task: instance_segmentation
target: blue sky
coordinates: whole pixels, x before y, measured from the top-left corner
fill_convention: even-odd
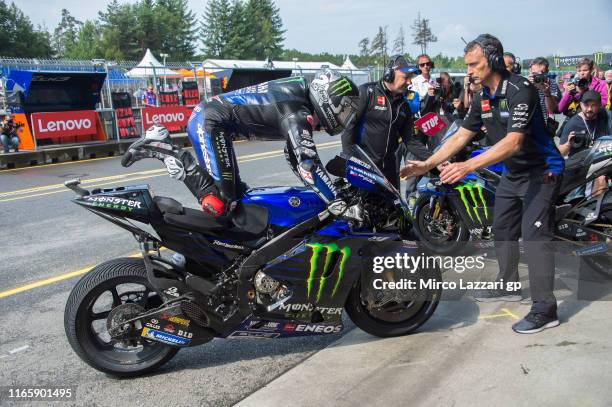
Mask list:
[[[567,1],[487,0],[462,2],[442,0],[427,1],[399,0],[380,1],[354,0],[275,0],[287,32],[284,45],[288,48],[295,48],[307,52],[358,53],[358,41],[364,37],[373,38],[379,27],[387,25],[390,40],[394,39],[402,23],[408,37],[411,32],[410,27],[419,10],[423,18],[428,18],[438,41],[430,46],[429,54],[441,53],[452,56],[461,55],[463,46],[461,35],[468,41],[480,33],[488,32],[499,37],[505,48],[523,58],[554,54],[561,55],[588,54],[597,51],[612,52],[612,0]],[[106,0],[91,2],[80,0],[22,0],[17,3],[35,24],[44,24],[51,32],[60,20],[60,10],[67,7],[75,17],[82,20],[97,18],[97,12],[110,1]],[[200,16],[205,7],[206,0],[189,0],[190,8]],[[420,51],[407,37],[407,51],[413,55]]]

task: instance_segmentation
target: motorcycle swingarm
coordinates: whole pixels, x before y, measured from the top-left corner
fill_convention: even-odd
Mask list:
[[[142,338],[180,347],[195,346],[208,342],[215,336],[212,331],[202,326],[207,324],[207,318],[203,311],[199,310],[201,314],[197,315],[193,308],[197,306],[191,301],[185,299],[165,304],[158,308],[134,318],[122,322],[123,327],[129,324],[130,328],[112,337],[118,340],[134,340]]]

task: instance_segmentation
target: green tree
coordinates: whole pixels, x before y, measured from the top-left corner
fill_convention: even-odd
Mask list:
[[[210,0],[207,4],[201,25],[202,42],[203,46],[202,50],[206,56],[214,58],[225,58],[227,50],[226,43],[230,39],[231,27],[230,23],[231,7],[229,0]]]
[[[387,34],[387,26],[383,27],[379,26],[378,32],[372,40],[371,43],[371,54],[379,57],[381,64],[385,65],[388,54],[387,51],[388,47]]]
[[[94,21],[88,20],[83,23],[78,32],[75,44],[75,46],[69,50],[66,55],[67,58],[88,60],[96,58],[101,58],[105,55],[102,46],[102,39],[101,30],[98,23]]]
[[[245,6],[245,14],[249,17],[250,25],[248,23],[247,38],[251,39],[247,57],[254,59],[277,58],[282,52],[282,43],[284,39],[283,34],[287,31],[283,29],[282,21],[279,15],[279,10],[275,5],[272,0],[248,0]]]
[[[230,59],[244,59],[248,57],[249,50],[252,46],[253,39],[249,38],[248,35],[249,27],[248,29],[249,20],[246,14],[245,4],[239,0],[234,0],[231,6],[229,18],[229,25],[230,29],[228,35],[225,48],[224,57]]]
[[[102,46],[104,50],[104,58],[112,60],[135,60],[141,57],[142,53],[138,43],[138,33],[137,6],[129,4],[119,4],[118,0],[114,0],[108,4],[105,11],[100,11],[99,16],[102,38]]]
[[[419,45],[421,50],[421,54],[427,53],[427,47],[429,43],[437,42],[437,37],[432,34],[428,19],[421,19],[419,12],[417,19],[414,22],[412,26],[413,32],[413,44]]]
[[[360,51],[360,55],[363,56],[367,56],[370,54],[369,43],[369,39],[366,37],[361,40],[360,40],[358,44]]]
[[[61,12],[62,17],[60,22],[53,32],[52,41],[52,45],[57,57],[66,57],[69,53],[71,49],[75,47],[78,35],[82,22],[73,17],[67,9],[62,9]]]
[[[394,41],[393,48],[394,53],[400,54],[404,54],[405,44],[405,36],[403,26],[403,24],[400,24],[400,27],[397,36]]]
[[[51,57],[53,53],[49,33],[39,26],[35,29],[28,17],[13,3],[9,6],[4,0],[0,0],[0,55],[12,57],[35,57],[42,58]]]
[[[165,12],[164,7],[160,10],[153,0],[143,0],[135,4],[136,19],[137,23],[135,33],[138,52],[142,55],[148,48],[152,50],[155,54],[160,52],[161,43],[164,30],[159,23],[159,12]]]
[[[194,13],[189,9],[187,0],[158,0],[155,10],[155,15],[156,29],[160,38],[155,49],[168,54],[171,59],[178,60],[187,60],[192,59],[195,53],[196,46],[197,20]]]

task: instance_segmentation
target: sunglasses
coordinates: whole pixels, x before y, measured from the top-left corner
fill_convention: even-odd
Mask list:
[[[431,66],[433,64],[430,62],[426,62],[425,63],[421,63],[420,62],[419,67]]]

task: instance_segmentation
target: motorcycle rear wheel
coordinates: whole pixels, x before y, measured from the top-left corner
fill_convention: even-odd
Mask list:
[[[119,342],[111,339],[107,329],[108,315],[119,306],[129,304],[135,308],[152,309],[161,305],[165,299],[152,286],[148,281],[145,265],[142,259],[128,258],[119,258],[101,264],[95,267],[82,278],[73,289],[67,301],[64,318],[65,333],[72,348],[82,360],[97,370],[119,377],[132,377],[142,375],[157,369],[175,356],[179,348],[144,339],[138,342],[129,343]]]

